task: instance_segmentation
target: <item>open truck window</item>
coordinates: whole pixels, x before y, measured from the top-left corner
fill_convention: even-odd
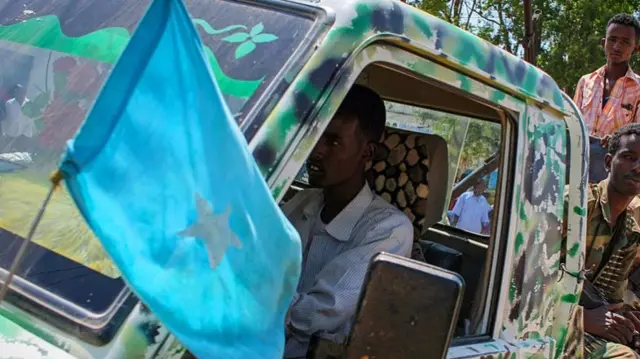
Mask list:
[[[500,176],[503,172],[504,161],[500,161],[496,168],[497,178],[483,176],[487,185],[480,195],[471,199],[485,204],[465,215],[477,216],[465,220],[485,225],[485,230],[460,229],[447,220],[457,198],[452,198],[452,192],[460,180],[461,174],[472,172],[483,165],[486,159],[507,149],[505,138],[511,112],[488,101],[465,95],[443,83],[425,78],[397,64],[382,61],[365,66],[354,82],[372,88],[385,99],[387,127],[368,170],[368,181],[372,191],[405,213],[414,224],[414,247],[413,258],[460,274],[465,279],[465,292],[453,346],[472,341],[488,341],[491,334],[491,319],[487,320],[495,308],[494,302],[496,284],[500,279],[499,271],[492,271],[498,263],[500,244],[496,220],[506,201],[500,195]],[[306,170],[303,164],[285,197],[285,201],[308,185]],[[407,55],[398,49],[383,47],[397,57],[407,56],[406,62],[416,61],[415,57]],[[465,188],[465,197],[473,197],[472,193]]]
[[[57,1],[55,6],[23,0],[0,1],[0,118],[3,130],[0,134],[0,274],[6,274],[50,185],[48,178],[64,151],[65,145],[82,123],[111,70],[149,4],[149,0],[85,1],[80,7],[76,1]],[[89,340],[106,341],[118,330],[118,320],[123,320],[135,301],[114,265],[85,223],[67,192],[62,187],[54,196],[18,272],[11,297],[16,305],[38,314],[45,307],[61,315],[63,323],[79,324],[91,329]],[[304,48],[312,39],[317,15],[306,10],[221,0],[191,0],[187,5],[204,44],[207,59],[231,111],[249,139],[259,126],[260,118],[270,111],[269,98],[277,98],[288,87],[282,72],[291,71],[296,54],[306,52]]]
[[[500,150],[501,136],[501,124],[471,117],[398,103],[387,102],[387,106],[389,126],[422,133],[439,135],[447,141],[448,155],[449,160],[447,189],[449,196],[443,216],[439,223],[450,226],[482,236],[490,236],[490,225],[486,228],[477,225],[480,221],[475,221],[476,216],[481,221],[485,215],[490,224],[495,203],[498,178],[497,161],[492,161],[487,169],[487,162],[497,157]],[[482,199],[478,196],[467,201],[478,181],[482,181],[483,187],[481,193]],[[464,221],[468,218],[475,219],[460,223],[460,215]],[[463,202],[457,203],[461,197]]]

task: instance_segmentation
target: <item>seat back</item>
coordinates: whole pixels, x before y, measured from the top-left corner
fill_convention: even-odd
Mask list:
[[[381,144],[377,148],[374,158],[367,172],[367,179],[373,191],[384,199],[404,212],[413,222],[415,238],[419,238],[429,227],[441,220],[444,211],[447,191],[448,167],[448,153],[446,143],[442,137],[430,134],[421,134],[395,129],[387,128],[384,133]]]
[[[431,241],[420,239],[419,243],[425,262],[432,265],[460,274],[462,266],[463,255],[462,253],[447,246]]]

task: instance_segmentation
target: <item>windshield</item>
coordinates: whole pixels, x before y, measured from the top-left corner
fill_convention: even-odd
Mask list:
[[[55,2],[23,0],[0,0],[0,147],[0,267],[9,267],[50,185],[48,178],[63,153],[65,144],[80,126],[135,27],[149,4],[149,0],[64,0]],[[279,73],[311,29],[313,19],[279,9],[269,9],[232,1],[214,0],[185,1],[203,40],[209,63],[232,113],[240,124],[271,83],[282,81]],[[47,209],[18,275],[56,295],[94,313],[102,313],[114,302],[124,288],[120,275],[80,215],[66,190],[62,189],[56,193]],[[268,95],[277,97],[287,86],[277,86],[278,90]]]

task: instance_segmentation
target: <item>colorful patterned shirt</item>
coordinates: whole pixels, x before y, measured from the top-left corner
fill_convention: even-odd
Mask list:
[[[575,91],[574,101],[580,110],[590,134],[599,138],[612,133],[617,129],[632,122],[640,122],[638,107],[640,100],[640,77],[629,68],[626,75],[617,80],[610,92],[608,100],[604,103],[603,98],[605,78],[605,68],[604,66],[594,72],[583,76],[579,81]]]

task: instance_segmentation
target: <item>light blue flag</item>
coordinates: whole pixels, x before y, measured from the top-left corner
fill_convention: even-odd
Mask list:
[[[206,63],[202,45],[181,0],[154,0],[106,83],[86,121],[68,147],[60,168],[70,192],[83,215],[134,291],[191,352],[201,358],[281,358],[283,353],[285,316],[295,291],[300,272],[301,250],[298,234],[277,207],[237,125],[228,110]]]

